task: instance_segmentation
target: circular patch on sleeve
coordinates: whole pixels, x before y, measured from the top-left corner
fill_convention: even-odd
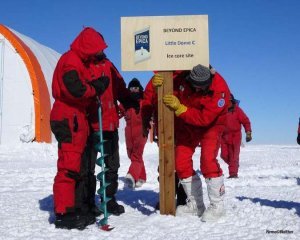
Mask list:
[[[224,106],[225,105],[225,101],[222,97],[220,100],[219,98],[217,105],[218,103],[218,107],[220,107],[220,108]]]

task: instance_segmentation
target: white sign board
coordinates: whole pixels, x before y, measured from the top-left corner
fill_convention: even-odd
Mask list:
[[[121,17],[121,39],[122,71],[143,71],[147,70],[151,71],[156,70],[160,71],[183,70],[189,70],[193,67],[198,64],[209,66],[208,27],[208,15],[188,15],[186,16],[164,16],[142,17]]]

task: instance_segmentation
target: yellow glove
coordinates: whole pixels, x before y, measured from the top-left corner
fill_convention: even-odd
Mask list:
[[[163,98],[163,100],[164,104],[170,108],[174,111],[175,111],[176,116],[178,116],[183,113],[187,111],[187,107],[184,105],[180,103],[179,99],[175,96],[171,94],[166,94]]]
[[[152,83],[154,87],[159,87],[163,85],[163,76],[159,74],[155,74],[152,78]]]

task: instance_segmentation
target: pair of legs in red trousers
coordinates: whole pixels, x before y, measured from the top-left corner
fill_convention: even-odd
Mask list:
[[[89,132],[87,119],[83,112],[75,109],[74,108],[69,111],[59,111],[61,110],[58,103],[51,113],[51,129],[55,136],[58,142],[58,150],[57,173],[54,179],[53,189],[54,209],[56,216],[55,225],[59,228],[71,228],[83,229],[88,225],[95,222],[95,216],[91,210],[95,207],[94,196],[96,184],[96,179],[94,174],[95,162],[91,162],[91,157],[85,157],[84,151],[86,146]],[[70,114],[67,112],[73,112]]]
[[[146,137],[140,138],[140,141],[135,140],[131,142],[128,142],[131,140],[126,137],[127,154],[129,158],[131,161],[131,163],[128,170],[128,174],[130,174],[133,178],[135,182],[141,181],[142,182],[146,182],[146,172],[143,157],[144,148],[146,143],[147,139]]]
[[[223,174],[217,159],[218,152],[220,145],[221,136],[224,126],[218,125],[207,128],[197,129],[193,131],[192,136],[187,135],[188,131],[182,131],[180,138],[176,140],[175,159],[175,168],[188,200],[186,206],[179,206],[176,210],[176,215],[180,216],[188,214],[191,215],[196,215],[201,218],[202,221],[214,221],[225,215],[224,204],[224,198],[225,190],[223,178]],[[204,176],[207,187],[208,196],[211,204],[206,208],[203,199],[203,191],[201,177],[196,174],[194,170],[192,159],[195,149],[200,143],[201,147],[200,166],[202,175]]]
[[[241,136],[239,135],[235,137],[233,136],[231,136],[229,141],[222,141],[221,146],[221,157],[228,165],[229,173],[229,177],[232,178],[238,177],[239,161],[240,150],[241,140]]]

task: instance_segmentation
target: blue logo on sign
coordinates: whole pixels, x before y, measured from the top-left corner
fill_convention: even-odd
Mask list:
[[[222,98],[218,100],[218,107],[220,107],[220,108],[224,106],[225,104],[225,100]]]
[[[137,63],[145,60],[150,58],[150,27],[143,29],[135,33],[134,37],[135,55],[135,63]]]

